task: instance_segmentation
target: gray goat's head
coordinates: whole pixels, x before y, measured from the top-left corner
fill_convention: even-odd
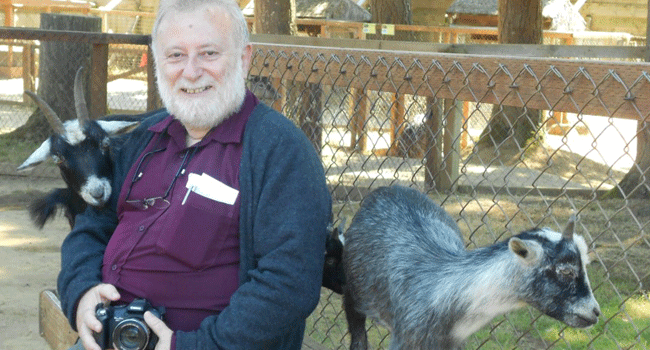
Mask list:
[[[112,169],[109,151],[110,141],[110,136],[131,130],[140,123],[135,121],[113,121],[91,120],[83,93],[82,74],[83,68],[79,68],[75,77],[74,95],[77,118],[63,122],[46,102],[38,96],[30,91],[25,91],[36,103],[55,133],[51,136],[18,167],[18,171],[32,168],[51,157],[60,169],[62,177],[70,189],[90,205],[100,207],[104,205],[110,196],[111,192],[110,180],[112,176]]]
[[[576,215],[572,215],[563,233],[559,233],[548,229],[537,229],[525,232],[511,238],[508,243],[510,250],[516,254],[530,269],[520,288],[526,302],[548,315],[572,327],[581,328],[589,327],[598,322],[600,307],[593,294],[587,274],[586,267],[589,261],[587,245],[581,236],[574,234]]]

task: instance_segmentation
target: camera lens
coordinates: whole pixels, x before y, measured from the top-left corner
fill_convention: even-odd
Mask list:
[[[128,319],[123,321],[122,321],[116,326],[112,335],[112,340],[116,349],[123,350],[135,350],[146,349],[149,339],[149,329],[144,323],[136,319]]]

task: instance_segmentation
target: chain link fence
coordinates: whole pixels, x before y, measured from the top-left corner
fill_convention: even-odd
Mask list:
[[[458,221],[469,249],[493,243],[531,227],[546,226],[560,231],[573,211],[579,214],[578,232],[584,235],[591,249],[590,280],[603,312],[600,323],[587,330],[573,330],[529,308],[497,318],[469,340],[466,349],[650,349],[649,238],[650,203],[647,196],[621,195],[623,177],[637,168],[642,175],[647,169],[634,161],[644,159],[646,120],[650,112],[650,64],[641,63],[505,57],[369,50],[257,43],[248,82],[251,89],[265,102],[280,110],[304,130],[320,154],[333,197],[335,225],[349,224],[364,194],[382,185],[401,184],[419,189],[434,198]],[[38,90],[41,48],[44,40],[65,41],[55,36],[8,38],[5,32],[0,46],[0,135],[0,173],[16,175],[14,169],[49,135],[49,131],[22,137],[9,137],[32,119],[43,119],[23,94],[24,89]],[[106,108],[107,113],[136,113],[150,108],[149,60],[146,43],[133,44],[109,43],[103,56],[107,63]],[[340,297],[324,289],[320,304],[309,320],[307,335],[327,350],[348,348],[347,328]],[[496,127],[492,116],[501,114],[503,123],[533,125],[526,143],[514,142],[515,134],[481,137]],[[371,342],[376,349],[387,349],[390,335],[384,328],[369,322]],[[57,175],[54,166],[45,166],[26,176]],[[641,176],[637,189],[647,188],[645,177]],[[92,42],[94,58],[100,45]],[[532,111],[538,111],[538,121],[530,117]]]
[[[268,101],[303,128],[321,154],[334,201],[336,224],[349,223],[365,193],[382,185],[401,184],[426,192],[456,218],[465,236],[469,249],[490,244],[531,227],[546,226],[560,231],[573,210],[580,215],[579,231],[590,244],[592,261],[589,271],[595,293],[604,311],[600,323],[589,330],[573,330],[529,308],[498,318],[470,339],[467,349],[646,349],[650,347],[650,300],[648,296],[650,241],[646,230],[650,213],[647,196],[620,196],[619,185],[629,170],[641,167],[634,163],[644,146],[645,119],[648,115],[648,64],[554,59],[491,57],[363,50],[258,45],[250,75],[269,77],[266,89],[274,88],[279,99]],[[339,296],[324,291],[317,311],[310,318],[309,336],[331,349],[345,349],[348,345],[345,320]],[[513,142],[514,132],[497,142],[492,136],[483,142],[480,136],[494,128],[492,117],[501,114],[511,114],[504,121],[513,125],[532,124],[531,137],[524,143]],[[390,335],[383,327],[370,324],[370,340],[375,348],[387,348]],[[534,109],[541,116],[536,123],[529,117]],[[636,188],[648,188],[643,177]]]

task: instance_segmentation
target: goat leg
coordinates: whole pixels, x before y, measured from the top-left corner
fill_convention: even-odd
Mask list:
[[[362,313],[356,310],[354,298],[350,290],[344,287],[344,306],[346,318],[348,325],[348,330],[351,336],[350,350],[368,350],[368,341],[365,326],[366,316]]]

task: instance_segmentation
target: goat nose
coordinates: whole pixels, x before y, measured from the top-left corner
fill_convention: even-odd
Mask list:
[[[594,315],[597,317],[599,317],[601,315],[601,311],[599,307],[595,307],[593,310]]]
[[[98,199],[102,199],[104,194],[104,189],[100,187],[92,189],[90,193],[92,197]]]

